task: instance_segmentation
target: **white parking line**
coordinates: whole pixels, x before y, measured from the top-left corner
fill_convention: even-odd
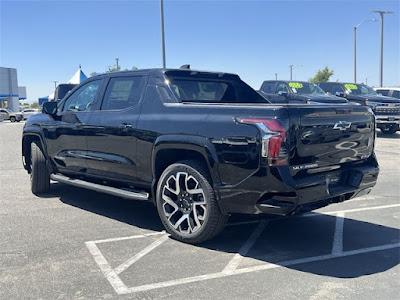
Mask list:
[[[120,265],[116,268],[115,267],[114,272],[118,275],[124,271],[141,258],[153,250],[164,242],[169,238],[169,235],[165,234],[165,235],[155,241],[148,246]]]
[[[349,251],[344,252],[340,255],[336,255],[330,254],[295,260],[280,262],[276,264],[270,263],[263,264],[259,266],[256,266],[238,269],[235,270],[230,273],[226,273],[222,272],[203,275],[191,277],[168,281],[140,286],[129,288],[127,292],[130,293],[146,291],[161,288],[184,284],[219,278],[248,273],[270,269],[293,266],[294,265],[327,260],[350,256],[358,254],[362,254],[384,250],[386,250],[400,247],[400,243],[395,243],[397,244],[392,244]]]
[[[337,214],[336,219],[334,236],[332,250],[332,255],[336,255],[337,256],[342,254],[343,252],[343,240],[344,222],[344,218],[345,212],[341,212]]]
[[[237,269],[242,259],[248,252],[260,236],[264,230],[267,224],[266,220],[262,220],[245,243],[242,246],[239,250],[229,262],[225,267],[222,272],[225,273],[230,273]]]
[[[213,273],[167,281],[128,288],[121,280],[118,275],[141,258],[167,240],[169,236],[164,232],[158,232],[133,236],[107,239],[95,241],[86,242],[86,245],[93,256],[95,261],[114,289],[119,294],[125,294],[156,289],[166,287],[224,277],[236,275],[270,269],[320,261],[385,250],[396,248],[400,247],[400,243],[390,244],[348,251],[343,251],[343,241],[344,217],[345,213],[389,208],[400,207],[400,203],[399,204],[387,205],[344,210],[329,212],[310,213],[297,217],[312,217],[324,215],[337,215],[336,220],[334,239],[332,247],[332,253],[324,255],[279,262],[280,263],[262,263],[261,265],[238,269],[239,264],[243,258],[250,250],[262,233],[268,222],[267,220],[231,223],[231,226],[242,224],[256,223],[260,223],[254,230],[251,235],[242,246],[221,272]],[[100,243],[113,242],[130,239],[142,238],[165,234],[115,269],[111,267],[96,245],[96,243]],[[280,219],[273,219],[272,221]]]

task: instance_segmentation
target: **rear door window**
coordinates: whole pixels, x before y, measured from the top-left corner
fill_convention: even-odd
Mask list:
[[[111,78],[109,82],[106,90],[101,108],[101,110],[120,110],[128,108],[137,105],[140,101],[141,97],[144,87],[144,76],[133,76],[131,77],[119,77]]]

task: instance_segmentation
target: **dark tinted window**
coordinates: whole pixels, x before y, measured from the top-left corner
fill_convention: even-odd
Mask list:
[[[196,72],[167,72],[169,86],[170,86],[173,92],[178,99],[184,102],[208,102],[213,103],[217,102],[234,103],[234,102],[241,103],[268,102],[253,89],[236,76],[228,76],[228,78],[224,79],[224,75],[209,73],[204,74]]]
[[[389,92],[389,90],[379,89],[377,89],[376,92],[383,95],[384,96],[388,96]]]
[[[276,92],[276,94],[281,91],[284,91],[289,92],[286,84],[287,83],[281,82],[279,83],[278,84],[276,90],[275,94]]]
[[[68,92],[73,89],[76,85],[77,84],[60,84],[57,88],[57,98],[59,99],[54,99],[57,101],[63,99]]]
[[[263,84],[263,86],[262,91],[266,93],[272,93],[270,94],[274,93],[275,82],[267,82]]]
[[[393,90],[392,97],[399,98],[400,100],[400,91],[395,90],[394,92]]]
[[[108,84],[102,105],[101,110],[118,110],[127,108],[135,105],[139,103],[143,89],[144,85],[144,80],[142,76],[136,76],[132,77],[127,77],[111,78]]]
[[[330,93],[334,95],[337,93],[344,93],[344,90],[340,84],[334,84],[332,87],[332,89]]]
[[[78,89],[70,96],[67,99],[64,103],[63,111],[76,111],[74,112],[83,111],[89,111],[92,109],[96,96],[99,87],[101,83],[101,80],[96,80],[87,83]]]
[[[327,83],[319,83],[318,86],[323,90],[326,92],[332,93],[332,85]]]

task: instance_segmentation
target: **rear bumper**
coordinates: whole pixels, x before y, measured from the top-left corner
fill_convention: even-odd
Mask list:
[[[376,115],[375,118],[376,118],[376,122],[378,125],[381,124],[400,124],[400,115]]]
[[[306,178],[292,179],[288,167],[283,167],[272,169],[261,169],[243,182],[234,187],[215,187],[219,198],[220,209],[225,213],[269,214],[282,216],[305,212],[325,206],[331,203],[335,203],[351,199],[363,195],[368,194],[376,183],[379,172],[379,167],[374,155],[364,162],[355,166],[353,165],[342,166],[340,170],[331,171],[307,176]]]

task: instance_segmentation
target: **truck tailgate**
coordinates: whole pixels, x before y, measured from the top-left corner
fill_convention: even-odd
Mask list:
[[[298,129],[293,131],[290,153],[289,162],[291,166],[297,166],[297,169],[314,168],[341,164],[364,159],[372,154],[374,145],[375,126],[374,115],[368,108],[360,106],[298,106],[295,108],[289,108],[292,112],[292,116],[297,114],[297,119]]]

